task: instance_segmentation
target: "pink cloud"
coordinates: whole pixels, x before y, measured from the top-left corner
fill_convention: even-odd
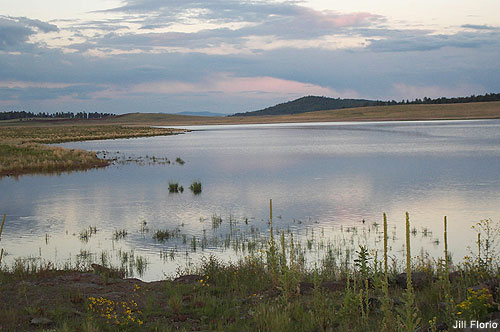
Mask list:
[[[228,75],[220,75],[215,80],[214,89],[222,91],[226,93],[250,93],[254,92],[263,93],[295,93],[327,95],[336,94],[337,92],[331,89],[317,85],[295,81],[281,79],[267,76],[257,77],[235,77]]]
[[[190,83],[175,81],[162,81],[143,83],[132,86],[114,92],[123,94],[136,93],[172,94],[189,93],[216,93],[233,95],[246,94],[244,95],[257,94],[260,96],[268,94],[273,96],[286,94],[301,95],[326,95],[331,96],[340,95],[339,91],[318,85],[266,76],[248,77],[236,77],[227,73],[219,73],[208,78],[203,81],[194,83]],[[355,93],[347,92],[351,95]]]
[[[383,20],[382,16],[364,12],[342,14],[334,11],[327,10],[323,11],[319,11],[303,7],[302,7],[296,19],[301,22],[307,22],[307,26],[314,27],[312,26],[327,28],[339,28],[363,26],[371,24],[374,22]]]

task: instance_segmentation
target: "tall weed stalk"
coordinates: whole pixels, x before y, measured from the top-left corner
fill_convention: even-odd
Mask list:
[[[1,237],[3,230],[6,217],[5,213],[3,216],[2,222],[0,228],[0,239],[1,241]],[[4,252],[4,250],[2,247],[0,250],[0,267],[1,269],[1,264]]]
[[[392,301],[389,295],[388,270],[388,254],[387,256],[388,244],[387,219],[386,213],[383,213],[383,220],[384,242],[383,244],[384,248],[384,274],[382,284],[383,295],[381,303],[381,307],[383,314],[382,328],[381,331],[384,332],[389,332],[394,331],[394,323],[393,308]]]
[[[415,296],[412,283],[411,270],[411,258],[410,235],[410,223],[409,214],[410,213],[406,212],[406,275],[407,279],[406,286],[406,291],[403,298],[404,307],[399,313],[399,320],[402,331],[410,332],[414,332],[417,328],[420,322],[420,318],[418,316],[417,308],[415,302]]]
[[[445,314],[447,322],[450,323],[454,320],[455,304],[454,300],[451,293],[451,288],[449,270],[448,244],[447,233],[447,218],[448,217],[444,216],[444,235],[443,233],[444,241],[444,271],[442,279],[443,284],[444,296],[445,310],[446,310]]]
[[[270,234],[269,247],[267,251],[267,261],[268,267],[271,271],[273,282],[274,287],[277,287],[278,283],[278,278],[277,274],[278,266],[278,256],[276,244],[274,240],[273,230],[272,213],[272,199],[270,199]]]

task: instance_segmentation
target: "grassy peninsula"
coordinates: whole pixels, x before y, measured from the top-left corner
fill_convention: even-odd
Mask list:
[[[97,157],[95,152],[50,146],[44,144],[77,141],[142,137],[164,135],[169,135],[182,132],[181,130],[144,127],[129,127],[118,125],[70,125],[66,122],[58,125],[53,121],[50,126],[35,123],[28,125],[14,125],[11,121],[9,126],[3,125],[0,131],[0,176],[33,173],[55,172],[87,169],[106,166],[110,163]]]

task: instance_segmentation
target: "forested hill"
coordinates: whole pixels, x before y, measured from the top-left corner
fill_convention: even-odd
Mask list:
[[[493,93],[489,94],[475,96],[446,98],[444,97],[433,99],[425,97],[422,99],[409,100],[398,102],[394,100],[390,101],[371,100],[361,99],[346,99],[312,96],[308,96],[266,108],[261,110],[234,114],[234,116],[249,116],[272,115],[284,115],[301,113],[324,110],[371,106],[382,106],[412,104],[445,104],[494,101],[500,101],[500,93]]]
[[[249,116],[272,115],[284,115],[302,113],[323,110],[334,109],[349,108],[367,106],[375,106],[376,101],[357,99],[347,99],[333,98],[314,96],[307,96],[295,100],[283,103],[270,107],[261,110],[243,113],[237,113],[233,116]]]

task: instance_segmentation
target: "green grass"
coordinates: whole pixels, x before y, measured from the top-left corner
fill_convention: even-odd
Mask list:
[[[194,194],[200,194],[202,190],[202,186],[201,182],[195,181],[191,184],[190,189]]]

